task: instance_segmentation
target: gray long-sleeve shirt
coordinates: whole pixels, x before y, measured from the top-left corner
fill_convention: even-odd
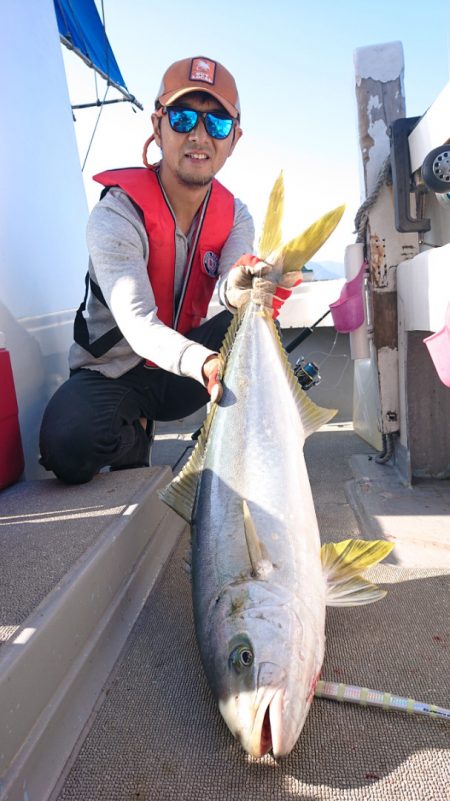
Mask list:
[[[107,308],[89,292],[84,318],[87,323],[90,341],[94,341],[116,325],[120,328],[124,338],[100,358],[96,358],[76,343],[72,345],[69,356],[70,369],[85,368],[99,371],[108,377],[117,378],[145,359],[155,362],[162,368],[178,375],[189,376],[202,382],[201,368],[210,351],[203,346],[192,342],[179,333],[163,324],[157,317],[157,309],[147,270],[149,251],[148,237],[140,214],[124,191],[113,187],[91,212],[87,229],[90,277],[101,287]],[[247,208],[240,200],[235,199],[233,227],[221,253],[219,265],[219,298],[225,303],[223,290],[227,272],[242,254],[253,252],[254,225]],[[180,289],[192,234],[196,221],[187,236],[177,227],[176,234],[175,294]]]

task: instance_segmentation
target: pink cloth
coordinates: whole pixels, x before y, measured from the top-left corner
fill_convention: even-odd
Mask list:
[[[345,284],[337,301],[329,305],[335,327],[338,332],[345,333],[353,331],[360,327],[364,321],[363,283],[364,275],[367,265],[364,261],[359,272],[352,281],[349,281]]]
[[[439,377],[443,384],[450,388],[450,301],[446,310],[444,326],[441,330],[431,335],[423,340],[427,347]]]

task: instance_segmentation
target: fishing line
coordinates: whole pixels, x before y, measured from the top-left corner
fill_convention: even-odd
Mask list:
[[[337,383],[333,384],[329,384],[329,388],[331,389],[335,389],[339,387],[343,379],[345,373],[349,365],[350,361],[349,357],[344,355],[341,357],[346,359],[346,360],[345,364],[342,370],[338,380]],[[338,358],[341,356],[336,356],[333,358]]]
[[[330,350],[323,361],[318,365],[320,369],[323,365],[328,359],[332,354],[336,346],[338,338],[338,333],[336,330],[334,339]]]
[[[326,357],[318,363],[318,368],[320,372],[323,366],[331,356],[335,359],[341,358],[345,359],[345,363],[337,381],[335,384],[328,384],[330,389],[335,389],[339,387],[350,362],[350,357],[346,354],[338,354],[332,355],[337,343],[339,332],[336,331],[333,343],[329,352],[317,351],[312,351],[308,356],[308,358],[313,358],[316,354]]]

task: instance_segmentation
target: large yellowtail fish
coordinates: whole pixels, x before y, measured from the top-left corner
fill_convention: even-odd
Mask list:
[[[249,754],[258,758],[271,750],[276,758],[288,754],[296,744],[312,701],[324,657],[326,604],[347,605],[368,603],[384,596],[384,592],[357,574],[386,555],[391,547],[388,543],[351,540],[322,548],[303,450],[305,438],[331,418],[335,412],[317,407],[300,387],[287,358],[271,316],[251,300],[230,325],[222,351],[224,363],[222,400],[211,408],[190,461],[162,493],[162,499],[192,525],[192,588],[196,635],[206,675],[228,727]],[[279,202],[267,216],[259,256],[271,256],[271,262],[278,270],[283,260],[278,228]],[[329,214],[312,227],[315,250],[330,233]],[[312,247],[304,236],[298,266]],[[289,271],[293,270],[292,247],[288,245]],[[334,212],[334,226],[341,214]]]

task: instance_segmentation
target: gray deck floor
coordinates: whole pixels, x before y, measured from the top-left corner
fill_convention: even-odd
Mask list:
[[[143,469],[135,471],[117,471],[113,474],[100,474],[90,483],[79,486],[66,486],[54,478],[16,483],[2,492],[1,503],[0,530],[1,579],[0,584],[0,645],[11,637],[17,629],[64,577],[81,556],[98,540],[102,533],[114,520],[118,520],[135,495],[149,484],[149,470]]]
[[[270,755],[259,761],[249,758],[229,733],[209,693],[197,653],[192,620],[189,579],[181,567],[187,541],[180,542],[162,579],[149,597],[98,708],[94,723],[57,795],[58,801],[221,801],[259,801],[264,798],[311,801],[447,801],[450,787],[450,726],[441,721],[316,699],[296,748],[288,758],[276,762]],[[346,610],[330,609],[327,618],[327,647],[323,678],[381,689],[449,707],[450,548],[448,526],[438,526],[450,509],[450,483],[440,483],[430,495],[430,484],[424,489],[407,490],[397,483],[391,467],[375,467],[370,459],[371,450],[346,424],[337,424],[311,436],[305,450],[323,542],[354,536],[373,536],[373,524],[381,534],[398,541],[403,546],[375,571],[375,580],[388,583],[388,596],[376,605]],[[190,446],[188,431],[173,433],[168,426],[160,430],[153,461],[175,464]],[[407,548],[409,529],[415,548]],[[348,498],[354,496],[357,518]],[[435,542],[430,556],[429,539]]]

